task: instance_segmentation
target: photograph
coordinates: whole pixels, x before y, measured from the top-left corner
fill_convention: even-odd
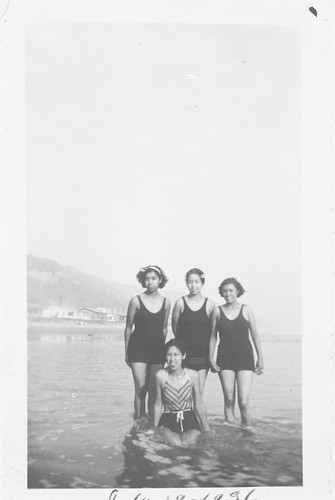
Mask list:
[[[28,420],[28,488],[49,488],[302,486],[301,344],[300,103],[300,38],[296,27],[169,24],[89,24],[51,25],[28,25],[26,34],[27,213]]]
[[[2,496],[7,500],[20,499],[190,500],[262,500],[332,498],[334,490],[332,453],[335,448],[334,383],[334,227],[333,210],[334,182],[332,124],[334,109],[330,39],[331,14],[319,5],[308,6],[299,1],[264,7],[263,2],[218,5],[216,1],[174,4],[102,2],[96,6],[50,3],[49,10],[29,0],[25,9],[6,3],[0,16],[3,26],[5,168],[1,172],[4,206],[1,307],[3,407],[2,412]]]

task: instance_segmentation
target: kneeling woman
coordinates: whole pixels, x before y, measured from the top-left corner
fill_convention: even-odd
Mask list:
[[[183,361],[186,357],[186,353],[184,345],[182,341],[178,339],[172,339],[166,345],[166,356],[167,368],[158,371],[156,375],[156,396],[154,410],[154,426],[160,426],[164,427],[164,433],[167,440],[170,444],[182,446],[186,446],[194,442],[199,435],[201,431],[209,431],[209,427],[205,411],[200,392],[199,376],[196,371],[187,369],[183,367]]]

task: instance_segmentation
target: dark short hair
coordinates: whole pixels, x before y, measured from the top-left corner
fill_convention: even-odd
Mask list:
[[[182,354],[182,355],[186,354],[186,349],[185,344],[182,339],[177,338],[173,338],[165,344],[165,355],[166,355],[169,348],[173,346],[175,346]]]
[[[144,289],[145,287],[145,277],[147,273],[151,271],[156,273],[156,275],[162,280],[159,284],[159,288],[163,288],[166,284],[168,280],[167,276],[164,272],[159,266],[155,265],[150,265],[140,269],[136,276],[137,279]]]
[[[187,282],[191,274],[197,274],[199,277],[203,285],[205,282],[205,276],[203,272],[203,271],[198,268],[191,268],[186,274],[185,281]]]
[[[235,287],[237,291],[237,297],[239,297],[245,293],[245,290],[241,284],[236,279],[232,277],[233,278],[228,278],[224,280],[223,280],[218,289],[221,296],[223,296],[223,287],[229,284],[233,284]]]

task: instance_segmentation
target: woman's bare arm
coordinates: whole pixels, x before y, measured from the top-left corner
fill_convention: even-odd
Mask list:
[[[253,342],[254,343],[257,355],[256,372],[258,375],[263,373],[264,367],[262,351],[260,338],[255,318],[253,313],[249,305],[244,305],[243,311],[245,314],[250,326],[250,331]]]
[[[168,327],[168,322],[170,311],[170,301],[167,299],[166,298],[165,314],[163,326],[164,339],[166,340]]]
[[[219,367],[214,359],[215,350],[217,341],[217,325],[219,317],[219,309],[217,306],[213,311],[211,317],[211,331],[209,345],[209,361],[211,368],[215,371],[220,371]]]
[[[156,428],[158,426],[162,413],[162,390],[163,378],[165,371],[163,370],[159,370],[156,374],[156,391],[154,407],[153,424]]]
[[[180,316],[182,312],[182,309],[183,303],[182,299],[178,299],[175,304],[173,309],[172,316],[172,329],[175,337],[177,337],[178,333],[178,324]]]
[[[125,360],[128,365],[128,346],[130,337],[133,329],[134,319],[135,314],[139,308],[139,305],[137,297],[133,297],[130,301],[128,306],[127,315],[126,325],[124,334],[125,340]]]

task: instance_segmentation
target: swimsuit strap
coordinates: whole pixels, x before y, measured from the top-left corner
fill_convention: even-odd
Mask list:
[[[208,316],[207,311],[207,304],[208,298],[206,297],[204,302],[203,307],[205,310],[207,316]]]
[[[242,316],[243,304],[241,304],[240,310],[238,316],[237,315],[236,319],[241,316]]]

